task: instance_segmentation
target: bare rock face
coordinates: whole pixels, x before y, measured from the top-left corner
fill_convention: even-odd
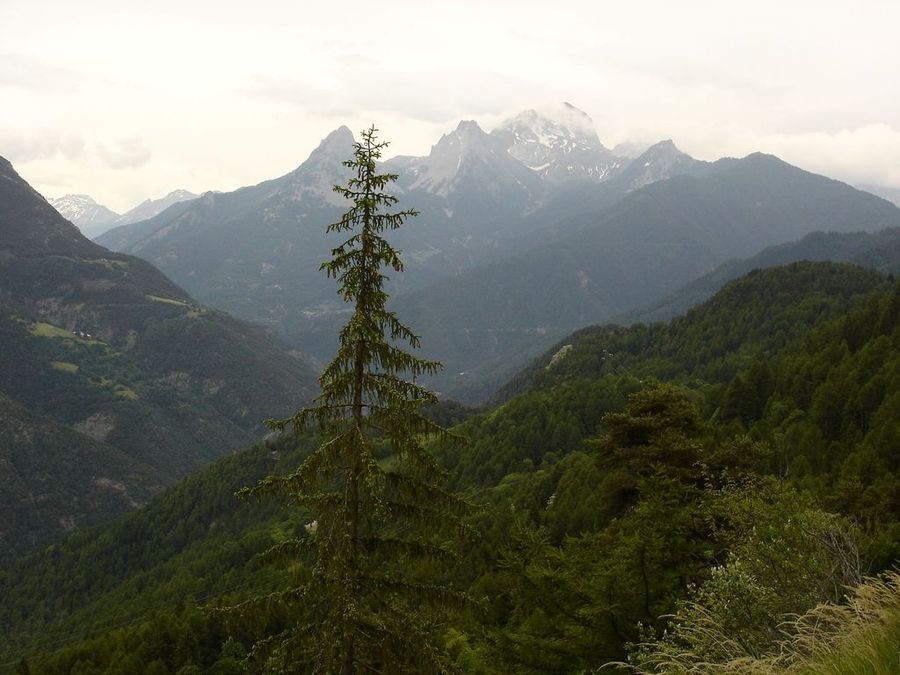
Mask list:
[[[105,412],[100,412],[92,415],[83,421],[73,425],[73,429],[97,441],[101,442],[106,441],[110,434],[115,428],[115,421],[112,414]]]
[[[549,109],[525,111],[508,120],[491,132],[491,136],[501,142],[508,154],[551,183],[560,183],[575,179],[602,182],[617,174],[629,161],[617,156],[603,145],[598,137],[592,120],[587,114],[567,102]]]

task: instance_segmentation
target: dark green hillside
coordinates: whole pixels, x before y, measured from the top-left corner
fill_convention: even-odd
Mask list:
[[[297,462],[303,451],[284,451],[285,445],[269,446],[259,445],[239,455],[222,459],[149,502],[145,507],[103,527],[83,530],[43,552],[23,559],[0,574],[0,633],[9,637],[0,641],[0,663],[5,661],[17,644],[32,653],[57,642],[64,643],[107,627],[144,616],[149,611],[169,607],[188,598],[200,599],[271,586],[278,573],[258,567],[252,557],[298,526],[273,503],[250,505],[237,501],[233,492],[281,467],[288,468]]]
[[[705,305],[668,326],[591,329],[565,341],[573,346],[539,361],[516,385],[523,393],[456,428],[471,439],[468,448],[443,458],[463,487],[485,505],[471,523],[478,535],[453,578],[487,601],[486,613],[453,643],[460,667],[469,672],[576,672],[625,655],[624,643],[637,637],[634,621],[652,625],[688,593],[689,583],[704,583],[712,565],[723,565],[752,538],[799,514],[801,526],[786,533],[800,558],[776,557],[766,561],[791,574],[828,554],[803,535],[803,523],[833,523],[818,511],[821,505],[862,518],[864,563],[881,568],[896,558],[895,468],[889,449],[896,440],[894,406],[897,300],[885,279],[873,271],[831,263],[802,263],[755,273],[730,284]],[[90,633],[98,638],[47,663],[47,672],[68,672],[79,659],[85,672],[110,672],[123,656],[138,649],[144,664],[160,658],[173,673],[189,662],[206,669],[224,656],[224,626],[181,599],[234,596],[278,582],[262,572],[251,556],[304,522],[270,504],[243,507],[231,494],[271,469],[269,449],[261,447],[219,462],[112,525],[81,533],[0,573],[0,651],[10,663]],[[814,587],[795,584],[784,611],[800,611],[824,598]],[[751,528],[743,512],[743,480],[752,481],[757,499]],[[786,443],[795,448],[786,477],[797,485],[774,482],[764,474],[785,475]],[[655,384],[647,376],[684,381],[692,390]],[[281,446],[280,467],[292,466],[299,456]],[[852,502],[853,485],[862,485],[862,504]],[[105,628],[143,616],[112,634]],[[747,428],[760,443],[737,436]],[[818,390],[834,385],[839,397]],[[768,365],[778,376],[760,376]],[[185,625],[196,639],[185,643]],[[725,482],[710,479],[729,471]]]
[[[598,431],[598,422],[604,411],[616,409],[648,378],[679,382],[697,388],[719,388],[741,369],[773,354],[820,323],[841,316],[875,292],[885,292],[892,286],[883,276],[874,271],[837,263],[797,263],[785,267],[758,271],[729,284],[710,300],[669,324],[593,327],[579,331],[553,347],[499,391],[491,403],[497,410],[461,425],[473,442],[447,462],[462,483],[492,484],[509,472],[539,463],[551,447],[553,455],[569,453]]]
[[[874,298],[848,315],[794,342],[769,363],[759,363],[733,376],[720,400],[719,415],[722,421],[772,443],[777,453],[778,471],[820,495],[826,507],[853,515],[876,536],[873,556],[881,568],[900,560],[900,456],[897,451],[900,410],[900,286],[890,295]]]
[[[4,454],[0,466],[0,510],[4,515],[0,539],[0,547],[6,560],[36,549],[47,542],[47,532],[38,524],[55,523],[59,532],[64,533],[78,526],[101,522],[146,500],[162,486],[154,477],[154,470],[113,447],[29,410],[0,393],[0,447],[16,451]],[[60,474],[67,476],[64,482],[57,480]]]
[[[149,495],[208,462],[259,437],[264,416],[286,412],[314,391],[314,373],[304,361],[288,354],[263,331],[196,304],[191,297],[145,261],[109,251],[87,240],[3,161],[0,165],[0,395],[19,406],[15,434],[0,447],[0,463],[19,466],[28,447],[36,453],[25,473],[3,473],[0,491],[37,495],[42,507],[36,510],[25,500],[14,502],[9,516],[0,521],[0,561],[49,542],[74,528],[93,523],[144,502]]]

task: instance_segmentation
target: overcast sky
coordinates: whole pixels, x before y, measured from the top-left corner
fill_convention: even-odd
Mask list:
[[[768,151],[802,167],[850,182],[900,187],[900,1],[714,0],[469,1],[385,0],[378,2],[127,0],[0,0],[0,152],[46,197],[83,191],[118,212],[177,188],[229,190],[280,175],[298,166],[329,131],[344,123],[356,132],[374,121],[397,154],[423,154],[461,119],[475,119],[487,130],[516,111],[566,100],[590,114],[605,145],[672,138],[680,148],[701,160]]]

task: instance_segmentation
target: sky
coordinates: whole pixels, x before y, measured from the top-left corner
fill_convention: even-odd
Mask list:
[[[0,151],[32,185],[48,198],[83,192],[118,212],[176,189],[229,190],[279,176],[297,167],[330,131],[345,123],[355,132],[374,123],[391,143],[390,153],[423,155],[462,119],[474,119],[487,131],[519,111],[566,100],[591,115],[602,143],[640,146],[671,137],[683,151],[703,160],[767,151],[803,168],[849,182],[900,188],[900,0],[774,0],[482,1],[383,0],[379,2],[180,0],[0,0]]]

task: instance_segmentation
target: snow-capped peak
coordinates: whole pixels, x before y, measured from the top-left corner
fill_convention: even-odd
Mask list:
[[[85,194],[68,194],[62,197],[49,200],[50,204],[66,219],[83,229],[87,227],[104,225],[112,222],[120,215],[98,203],[92,198]]]
[[[200,196],[184,189],[177,189],[158,199],[146,199],[142,202],[124,214],[118,217],[113,224],[116,226],[125,225],[149,219],[157,215],[174,204],[196,198]]]
[[[573,178],[585,178],[598,181],[605,180],[623,166],[621,159],[612,154],[599,140],[592,120],[588,115],[569,103],[562,104],[524,111],[502,123],[491,135],[504,145],[510,155],[552,182],[560,182]]]

